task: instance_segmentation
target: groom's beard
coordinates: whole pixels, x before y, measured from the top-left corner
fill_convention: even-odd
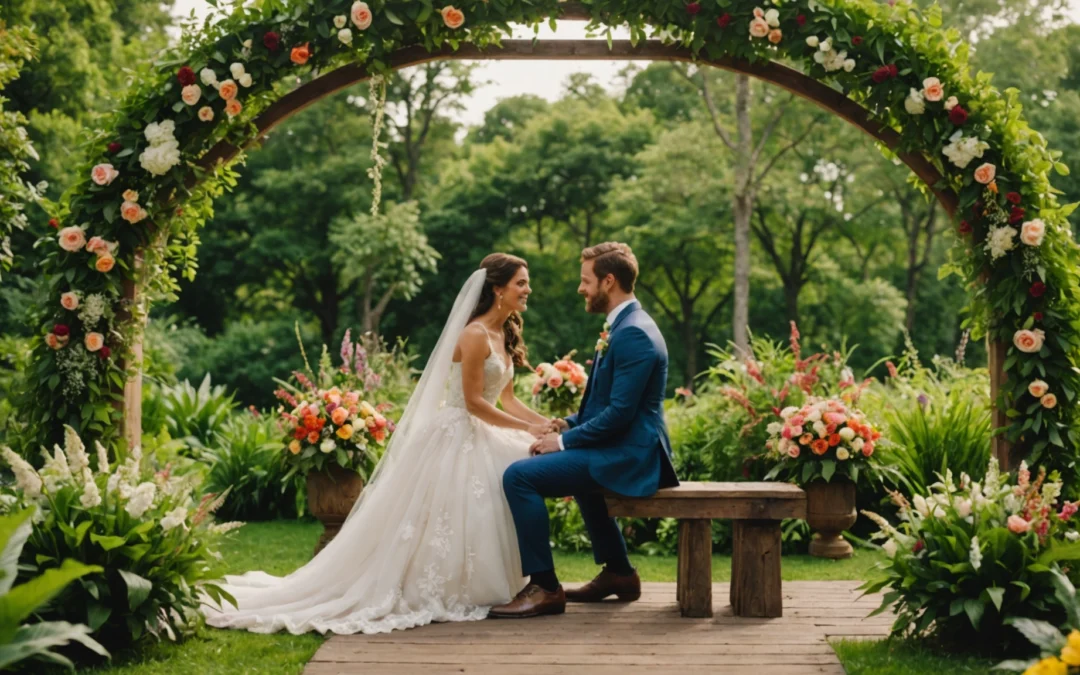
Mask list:
[[[600,314],[606,314],[610,308],[610,297],[605,291],[598,291],[598,293],[587,300],[587,310],[589,313]]]

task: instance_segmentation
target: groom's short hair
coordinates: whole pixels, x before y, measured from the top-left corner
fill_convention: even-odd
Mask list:
[[[581,256],[582,262],[594,261],[594,272],[598,279],[603,279],[609,274],[613,275],[624,292],[631,294],[634,290],[639,271],[638,262],[630,246],[620,242],[606,242],[584,249]]]

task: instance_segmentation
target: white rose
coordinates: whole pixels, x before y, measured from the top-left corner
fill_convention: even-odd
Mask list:
[[[237,81],[242,87],[248,88],[252,86],[253,82],[252,76],[248,73],[244,73],[239,76]]]
[[[346,45],[351,45],[353,41],[353,38],[351,30],[347,28],[342,28],[337,34],[338,40],[342,43]]]
[[[813,423],[813,428],[818,437],[825,437],[827,429],[826,425],[822,421],[818,421]]]
[[[823,52],[827,52],[832,50],[831,36],[820,42],[819,46],[819,50]]]
[[[230,65],[230,72],[235,79],[239,79],[245,72],[245,66],[239,62],[235,62]]]
[[[332,438],[326,438],[320,445],[320,450],[324,453],[329,453],[333,452],[336,448],[336,444]]]
[[[343,28],[346,24],[348,18],[344,15],[339,15],[334,17],[333,22],[335,27],[339,29]]]
[[[1066,532],[1065,536],[1068,541],[1073,542],[1077,541],[1080,537],[1080,532],[1074,530]]]
[[[861,452],[864,446],[865,442],[861,437],[851,440],[852,449],[857,452]]]
[[[793,416],[799,409],[793,406],[789,406],[781,410],[780,417],[785,420],[786,420]]]
[[[946,111],[950,111],[958,105],[958,100],[956,96],[951,96],[945,101],[944,107]]]
[[[906,109],[909,114],[916,115],[922,115],[925,111],[925,101],[922,93],[918,90],[912,87],[909,94],[904,103]]]
[[[157,122],[150,123],[144,130],[144,135],[146,139],[151,145],[155,145],[175,140],[174,137],[175,124],[173,120],[165,120],[159,123]]]
[[[776,422],[772,422],[767,427],[767,433],[771,435],[777,434],[781,432],[783,428],[783,424]]]
[[[855,432],[851,428],[845,427],[838,432],[839,436],[846,442],[852,441],[855,436]]]
[[[806,38],[806,44],[813,48],[817,48],[820,43],[819,37],[812,35]]]
[[[1039,246],[1043,241],[1045,234],[1045,223],[1040,219],[1035,219],[1023,223],[1020,235],[1020,238],[1023,243],[1030,246]]]
[[[139,156],[140,164],[146,171],[158,176],[166,174],[173,167],[180,163],[180,154],[176,140],[166,143],[146,148]]]
[[[201,99],[201,88],[196,84],[192,84],[183,87],[181,93],[181,97],[184,103],[190,106],[194,105]]]
[[[250,39],[244,40],[242,44],[244,49],[250,49],[252,46],[252,39],[248,38]]]
[[[838,460],[844,461],[850,459],[850,454],[848,450],[843,447],[839,447],[836,451],[836,455]]]
[[[843,69],[847,72],[852,72],[856,66],[856,63],[854,59],[846,59],[843,64]]]
[[[779,17],[779,11],[774,8],[766,11],[764,17],[769,26],[774,28],[780,26]]]
[[[217,83],[217,77],[215,72],[210,68],[205,68],[200,71],[200,78],[204,85],[211,86]]]
[[[805,419],[810,422],[819,422],[822,418],[822,410],[814,408],[806,415]]]

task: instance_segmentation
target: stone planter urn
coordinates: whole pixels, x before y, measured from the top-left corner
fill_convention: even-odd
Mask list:
[[[309,510],[324,526],[324,531],[317,544],[314,551],[316,555],[336,536],[363,488],[363,479],[354,471],[347,470],[336,464],[330,464],[326,470],[309,472],[306,476],[307,498]]]
[[[857,520],[855,484],[849,480],[841,478],[835,478],[830,482],[819,480],[814,481],[804,487],[807,497],[807,522],[816,533],[809,546],[809,552],[811,556],[833,559],[847,558],[853,556],[853,547],[841,536],[841,532],[852,526]]]

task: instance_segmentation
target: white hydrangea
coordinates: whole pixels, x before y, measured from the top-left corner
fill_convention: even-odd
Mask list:
[[[166,174],[170,169],[180,163],[180,154],[176,140],[166,143],[146,148],[139,156],[141,166],[150,173],[158,176]]]
[[[165,120],[159,123],[155,122],[150,123],[144,130],[144,135],[146,139],[152,146],[174,140],[175,123],[171,120]]]
[[[106,313],[108,311],[109,305],[104,295],[95,293],[90,295],[83,300],[80,306],[79,315],[80,321],[86,326],[91,327],[95,326]]]
[[[160,522],[162,529],[166,532],[184,524],[187,516],[187,509],[183,507],[177,507],[165,515]]]
[[[768,425],[766,430],[769,435],[774,435],[778,434],[782,431],[783,427],[782,423],[777,422],[773,422]]]
[[[27,497],[32,499],[41,495],[43,484],[42,478],[28,462],[6,446],[0,449],[0,453],[11,468],[16,480],[16,485]]]
[[[134,491],[125,509],[129,515],[136,519],[141,518],[152,505],[156,494],[157,488],[152,482],[142,482]]]
[[[827,45],[831,48],[826,50],[819,49],[814,55],[814,60],[825,68],[826,71],[831,72],[844,69],[848,60],[846,51],[833,51],[829,42],[821,43],[822,48]],[[855,62],[851,60],[851,69],[854,69]]]
[[[989,144],[976,137],[964,137],[962,131],[957,131],[949,138],[950,142],[943,149],[943,154],[947,156],[953,164],[959,168],[964,169],[976,158],[981,158],[985,150],[989,148]]]
[[[1015,245],[1017,230],[1009,225],[1001,227],[993,228],[990,232],[985,245],[985,249],[990,253],[992,260],[996,260],[1002,257],[1009,251],[1013,249]]]

